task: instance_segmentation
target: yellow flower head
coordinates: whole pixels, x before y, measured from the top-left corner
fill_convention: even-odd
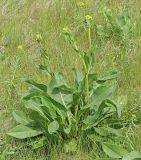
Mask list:
[[[63,33],[66,33],[64,34],[69,33],[69,28],[68,27],[64,27],[63,29]]]
[[[40,42],[41,40],[42,42],[42,37],[40,33],[37,33],[36,36],[36,41]]]
[[[77,5],[77,6],[82,7],[86,5],[82,2],[78,2]]]
[[[88,15],[86,15],[85,18],[87,20],[92,20],[93,19],[92,16]]]
[[[22,45],[18,45],[17,49],[18,48],[19,49],[23,49],[23,46]]]

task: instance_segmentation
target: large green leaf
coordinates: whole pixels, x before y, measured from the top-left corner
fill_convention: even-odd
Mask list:
[[[92,134],[87,136],[91,141],[95,143],[96,142],[103,142],[104,139],[101,137],[96,135],[96,134]]]
[[[38,83],[33,80],[26,80],[26,82],[30,84],[37,89],[39,89],[41,91],[47,92],[47,86],[43,84]]]
[[[60,73],[58,73],[54,75],[52,79],[48,85],[47,92],[50,97],[54,100],[61,104],[62,105],[66,106],[65,107],[69,106],[67,105],[73,102],[73,90],[68,86],[64,80],[62,74]]]
[[[102,143],[102,146],[104,151],[109,157],[114,158],[121,158],[127,154],[129,152],[122,147],[116,144],[108,143],[110,142],[104,142],[106,143]]]
[[[110,107],[111,108],[116,108],[115,104],[110,100],[109,99],[105,99],[98,107],[97,111],[95,111],[92,115],[88,115],[83,121],[83,122],[85,125],[84,130],[87,129],[88,129],[97,125],[99,124],[97,123],[99,123],[106,118],[112,115],[113,113],[114,115],[113,109],[111,113]],[[104,109],[109,108],[106,110]]]
[[[89,83],[89,84],[93,84],[93,82],[97,80],[98,75],[95,73],[90,73],[89,75],[88,73]]]
[[[116,70],[112,70],[112,71],[105,72],[105,75],[104,73],[103,77],[100,78],[96,81],[99,83],[103,83],[107,81],[107,80],[111,80],[117,78],[118,76],[118,72]]]
[[[50,118],[54,118],[56,117],[55,114],[56,116],[55,111],[57,114],[58,118],[61,118],[65,123],[65,121],[67,114],[66,115],[67,111],[67,108],[63,105],[56,101],[50,97],[48,96],[49,97],[44,96],[42,97],[41,98],[42,102],[42,106],[41,107],[43,111],[47,113],[47,111],[49,115],[50,114],[53,116]],[[49,111],[46,110],[50,109],[49,110]]]
[[[56,110],[58,109],[56,109],[57,107],[58,106],[54,106],[54,105],[49,98],[48,98],[44,96],[45,97],[41,97],[42,105],[41,107],[44,113],[46,113],[46,116],[47,114],[50,118],[54,119],[57,118]]]
[[[32,126],[36,127],[34,128],[39,128],[44,131],[47,132],[48,132],[47,128],[48,130],[48,124],[50,121],[50,119],[46,120],[46,119],[42,117],[44,116],[42,116],[37,112],[33,110],[33,112],[32,110],[29,116],[32,117],[30,118],[34,120],[34,123],[33,121]]]
[[[133,151],[124,156],[122,160],[130,160],[141,159],[141,153],[136,151]]]
[[[14,137],[19,139],[23,139],[31,137],[34,137],[39,135],[42,134],[42,131],[39,131],[28,127],[21,124],[19,125],[18,125],[10,130],[7,134]]]
[[[93,94],[90,100],[90,104],[88,104],[89,107],[93,109],[98,109],[97,106],[99,106],[102,102],[104,100],[108,98],[112,95],[115,90],[115,85],[113,84],[111,85],[102,85],[98,86],[95,90],[94,88]]]
[[[33,97],[37,97],[41,96],[41,92],[39,90],[33,89],[32,91],[30,90],[23,95],[21,99],[23,100],[27,100],[25,101],[32,99]]]
[[[99,128],[95,128],[95,130],[99,135],[104,136],[116,135],[119,136],[120,134],[118,130],[116,129],[115,129],[108,127],[97,127]]]
[[[45,114],[44,113],[41,107],[41,104],[39,104],[31,99],[32,100],[24,101],[24,103],[26,108],[30,109],[39,113],[44,119],[49,120]]]
[[[24,124],[22,125],[26,125],[34,121],[29,118],[21,111],[15,110],[17,111],[13,111],[13,116],[15,120],[19,123]]]
[[[83,74],[78,70],[75,68],[73,68],[75,80],[76,85],[79,86],[82,82],[84,78]]]
[[[48,125],[48,132],[51,134],[56,132],[59,128],[59,124],[56,120],[52,122]]]

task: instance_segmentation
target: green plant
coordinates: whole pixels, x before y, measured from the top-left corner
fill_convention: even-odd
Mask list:
[[[115,159],[130,160],[139,159],[141,158],[141,154],[139,152],[135,151],[129,152],[125,149],[122,147],[118,145],[107,142],[105,143],[103,143],[102,146],[105,153],[110,157],[112,157],[107,159],[111,160],[110,159],[112,160],[113,158]]]
[[[121,109],[120,105],[114,99],[113,94],[116,88],[116,83],[110,83],[110,80],[117,78],[117,71],[112,71],[106,72],[103,76],[99,76],[94,70],[95,57],[93,52],[91,40],[91,23],[92,17],[88,15],[85,16],[86,26],[88,31],[89,49],[87,53],[81,50],[77,44],[71,32],[67,27],[62,30],[66,38],[82,62],[83,70],[79,72],[77,68],[73,68],[74,74],[74,85],[72,86],[68,85],[64,79],[63,75],[60,73],[56,73],[52,72],[48,66],[43,65],[39,65],[39,68],[47,73],[49,81],[47,84],[39,83],[32,80],[26,80],[27,83],[31,85],[31,87],[22,98],[24,105],[28,111],[27,115],[21,111],[14,111],[13,115],[15,119],[19,124],[8,132],[7,134],[14,137],[21,139],[32,137],[35,137],[40,135],[44,135],[48,144],[54,145],[60,143],[63,145],[65,150],[74,152],[81,143],[82,146],[86,136],[91,141],[91,136],[98,135],[101,140],[105,136],[110,137],[110,135],[116,135],[118,134],[116,130],[119,126],[115,123],[119,123],[118,119],[121,115]],[[79,142],[81,138],[82,142]],[[39,146],[42,144],[44,143],[40,143]]]
[[[114,16],[111,11],[112,10],[108,9],[105,8],[103,12],[104,17],[106,21],[106,24],[104,25],[97,25],[97,33],[99,36],[103,36],[108,37],[114,36],[120,40],[121,40],[125,43],[127,43],[127,41],[129,38],[131,34],[130,35],[131,29],[131,19],[129,14],[129,10],[128,7],[125,7],[118,15]]]

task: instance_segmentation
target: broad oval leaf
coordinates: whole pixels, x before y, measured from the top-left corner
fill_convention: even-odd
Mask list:
[[[105,99],[100,105],[101,106],[97,106],[97,110],[94,114],[93,112],[93,115],[88,115],[83,121],[83,122],[85,125],[85,127],[83,129],[85,130],[95,126],[99,124],[97,123],[99,123],[108,117],[109,117],[114,114],[114,113],[116,109],[116,105],[110,100],[109,99]],[[112,110],[113,108],[114,110]]]
[[[115,84],[111,84],[113,85],[102,85],[98,86],[95,90],[94,88],[93,94],[90,100],[90,104],[87,106],[90,107],[92,109],[98,109],[97,106],[99,106],[102,102],[104,100],[108,98],[112,95],[115,90]]]
[[[48,125],[48,132],[51,134],[56,132],[59,128],[59,124],[56,120],[52,122]]]
[[[130,160],[141,159],[141,153],[137,152],[138,151],[133,151],[124,156],[122,160]]]
[[[30,123],[34,121],[32,120],[25,115],[26,114],[21,111],[15,110],[17,111],[13,111],[13,113],[12,113],[14,118],[17,122],[22,124],[25,125],[29,124]]]
[[[71,104],[73,101],[73,94],[72,94],[73,92],[72,88],[69,87],[66,83],[63,78],[63,75],[61,73],[57,73],[51,78],[53,79],[49,82],[47,90],[47,94],[54,100],[67,108],[68,104]]]
[[[108,143],[110,142],[106,142],[102,144],[102,147],[104,151],[109,157],[114,158],[121,158],[127,154],[129,152],[122,147],[116,144]]]
[[[107,127],[97,127],[99,128],[95,128],[95,131],[101,136],[106,136],[115,135],[119,136],[120,134],[118,130],[113,128]]]
[[[118,72],[116,70],[112,70],[112,71],[105,72],[105,73],[102,78],[100,78],[96,81],[99,83],[103,83],[107,81],[107,80],[111,80],[114,79],[118,77]]]
[[[19,139],[23,139],[31,137],[34,137],[39,135],[42,134],[42,131],[39,131],[28,127],[21,124],[19,125],[18,125],[10,130],[7,134],[11,136]]]
[[[57,108],[51,101],[50,99],[44,96],[45,97],[41,97],[42,104],[41,109],[42,107],[43,112],[51,118],[53,119],[57,118],[56,112],[56,108]]]
[[[73,68],[75,78],[75,82],[78,87],[82,82],[84,78],[83,74],[81,72],[75,68]]]
[[[26,108],[30,109],[39,113],[42,117],[48,121],[49,121],[49,120],[45,114],[44,113],[40,105],[41,104],[39,104],[31,99],[32,100],[24,101],[24,103]]]
[[[43,84],[38,83],[33,80],[26,80],[26,82],[30,84],[37,89],[44,92],[47,92],[47,86]]]

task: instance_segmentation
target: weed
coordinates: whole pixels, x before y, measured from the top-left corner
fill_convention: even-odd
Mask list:
[[[116,78],[117,78],[117,71],[111,71],[106,73],[100,78],[97,73],[93,72],[93,68],[95,61],[94,54],[91,45],[91,23],[92,17],[88,15],[85,18],[88,33],[89,49],[87,53],[80,49],[75,40],[71,32],[67,27],[62,30],[66,38],[82,62],[83,70],[81,71],[75,68],[73,69],[74,73],[74,84],[72,87],[67,84],[62,74],[52,72],[47,66],[41,65],[38,67],[42,70],[47,72],[50,80],[47,85],[42,83],[38,83],[33,80],[27,80],[26,82],[32,86],[23,97],[23,101],[24,105],[29,111],[28,117],[21,111],[14,111],[13,115],[15,119],[19,124],[8,132],[7,134],[14,137],[21,139],[43,135],[47,138],[45,138],[49,146],[53,146],[58,144],[62,144],[62,146],[66,152],[75,152],[80,146],[83,148],[84,141],[82,138],[80,141],[79,137],[87,137],[87,144],[93,141],[98,142],[104,146],[106,145],[105,140],[111,135],[118,135],[117,129],[119,124],[118,119],[121,115],[121,107],[114,99],[113,94],[115,90],[115,83],[109,83],[107,82]],[[45,144],[43,142],[42,140],[37,144],[33,147],[39,147]],[[113,122],[117,119],[117,123]],[[106,153],[105,146],[103,148]],[[94,138],[98,137],[98,139]]]

